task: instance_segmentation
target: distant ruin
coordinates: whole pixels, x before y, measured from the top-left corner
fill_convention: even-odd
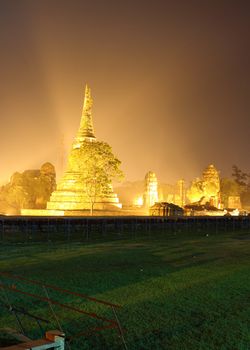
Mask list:
[[[11,176],[9,183],[8,183],[0,188],[0,213],[7,215],[19,215],[22,209],[41,209],[46,208],[47,201],[49,200],[51,193],[55,190],[56,184],[56,174],[55,167],[51,163],[47,162],[42,165],[40,169],[26,170],[22,173],[16,172]]]

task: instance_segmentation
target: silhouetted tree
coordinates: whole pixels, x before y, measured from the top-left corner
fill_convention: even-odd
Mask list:
[[[231,196],[240,196],[241,191],[241,187],[235,180],[228,178],[222,178],[220,181],[220,189],[221,199],[224,204],[226,204],[228,201],[228,197]]]
[[[242,187],[242,189],[243,191],[247,189],[250,185],[250,174],[243,172],[238,166],[234,165],[232,167],[232,176],[237,184]]]
[[[240,186],[240,195],[243,206],[250,206],[250,174],[242,171],[238,166],[234,165],[233,164],[232,171],[232,176],[237,184]]]

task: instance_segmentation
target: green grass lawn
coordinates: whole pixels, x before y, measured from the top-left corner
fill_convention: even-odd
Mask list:
[[[93,296],[108,301],[122,305],[118,312],[119,319],[125,330],[125,337],[128,349],[174,349],[178,350],[211,349],[250,349],[250,232],[239,233],[211,234],[201,233],[194,235],[172,234],[119,241],[101,242],[85,244],[49,244],[45,243],[37,244],[0,246],[0,270],[10,272]],[[122,349],[121,340],[113,330],[106,330],[97,335],[87,336],[72,344],[71,349]],[[83,317],[72,318],[72,313],[65,313],[55,308],[62,321],[62,327],[69,333],[103,324]],[[66,302],[70,302],[107,317],[113,317],[111,311],[105,307],[89,302],[83,302],[78,297],[75,301],[69,296],[63,299],[60,295],[51,294],[51,298]],[[16,295],[8,294],[11,301],[26,307],[31,312],[44,317],[50,317],[48,306],[41,302],[32,302],[26,298],[17,299]],[[0,327],[16,327],[13,317],[0,308]],[[37,328],[28,321],[24,325],[35,334]],[[31,292],[42,293],[37,286]]]

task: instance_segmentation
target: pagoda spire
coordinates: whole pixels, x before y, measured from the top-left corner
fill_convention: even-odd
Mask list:
[[[87,141],[91,142],[96,140],[94,133],[93,123],[92,118],[92,110],[93,100],[91,96],[91,91],[87,84],[86,83],[84,101],[83,105],[81,121],[80,123],[80,127],[76,137],[75,144],[79,144],[83,141]]]

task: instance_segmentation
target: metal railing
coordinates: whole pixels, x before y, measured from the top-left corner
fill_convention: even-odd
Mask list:
[[[19,242],[55,242],[86,241],[113,239],[133,238],[139,235],[146,236],[152,233],[159,233],[166,234],[179,232],[186,233],[212,232],[217,233],[231,231],[240,231],[250,229],[250,216],[234,217],[142,217],[51,217],[0,217],[0,242],[12,243]]]
[[[109,329],[115,329],[121,340],[125,349],[127,348],[124,336],[124,332],[119,320],[117,313],[117,309],[121,308],[121,306],[80,293],[72,291],[56,286],[25,278],[25,277],[11,274],[7,272],[0,272],[0,289],[2,292],[2,296],[0,296],[0,308],[4,309],[14,316],[16,322],[20,332],[25,336],[28,336],[27,332],[24,326],[20,315],[35,321],[40,332],[40,334],[44,334],[45,330],[44,325],[49,325],[50,323],[49,318],[45,318],[37,314],[33,311],[28,310],[25,306],[21,307],[16,305],[16,301],[12,302],[12,294],[27,298],[36,302],[46,303],[57,326],[61,332],[66,334],[66,344],[70,350],[72,342],[76,339],[83,336],[88,336],[101,331]],[[95,320],[103,322],[102,324],[89,329],[83,329],[75,330],[69,334],[63,329],[62,318],[55,310],[54,306],[56,306],[63,310],[63,316],[67,318],[67,311],[72,315],[83,315]],[[77,298],[79,305],[79,299],[87,300],[87,301],[102,305],[111,309],[114,318],[109,318],[94,312],[87,311],[80,307],[72,306],[73,298]],[[39,288],[42,295],[26,289],[25,285],[35,286]],[[60,299],[56,299],[50,296],[51,291],[55,291],[60,294]],[[67,299],[67,296],[70,296],[70,304],[59,300],[62,299]]]

